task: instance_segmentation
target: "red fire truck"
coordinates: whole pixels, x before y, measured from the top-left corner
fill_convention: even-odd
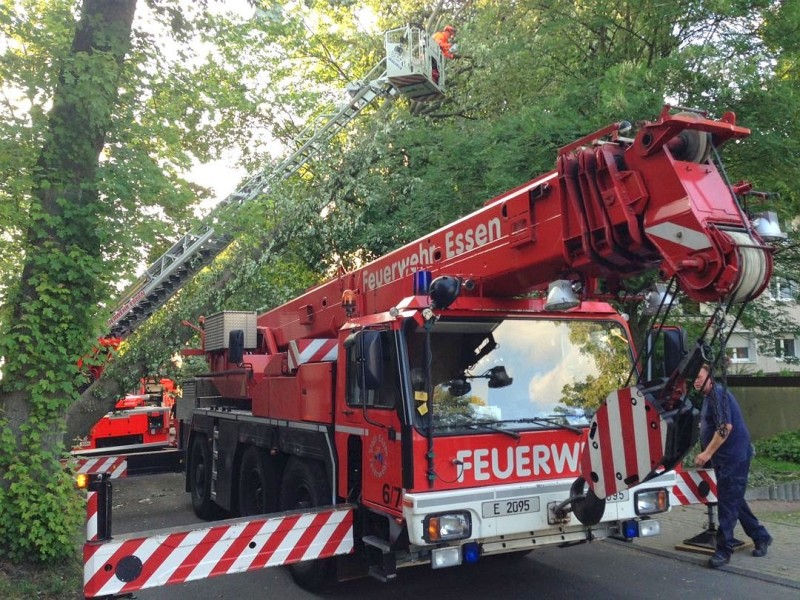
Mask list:
[[[127,395],[116,402],[112,410],[95,423],[87,435],[77,441],[72,451],[72,455],[89,456],[96,450],[123,452],[151,450],[176,445],[176,431],[173,408],[178,391],[175,382],[167,378],[154,379],[150,378],[143,378],[136,393]]]
[[[697,418],[680,385],[703,356],[682,350],[665,355],[666,379],[624,387],[635,356],[626,319],[605,302],[598,281],[612,288],[621,280],[657,267],[695,301],[742,303],[760,294],[772,274],[771,250],[760,239],[709,156],[711,148],[748,134],[730,113],[715,121],[696,113],[672,113],[667,106],[656,122],[645,124],[629,139],[629,123],[614,124],[561,149],[555,170],[487,202],[484,208],[352,272],[340,276],[267,313],[224,312],[205,319],[205,348],[210,372],[187,382],[177,408],[188,453],[187,484],[196,514],[207,519],[225,513],[249,516],[284,510],[346,504],[353,507],[353,549],[339,561],[356,562],[379,579],[394,579],[397,567],[428,562],[435,568],[476,561],[482,556],[621,535],[627,537],[658,534],[658,524],[651,516],[667,509],[668,484],[654,477],[674,467],[694,440]],[[315,588],[328,577],[336,562],[322,559],[294,564],[292,573],[301,585]],[[590,420],[584,405],[598,396],[605,400]]]
[[[315,589],[334,575],[368,574],[386,581],[394,579],[399,567],[429,563],[435,569],[479,561],[482,557],[619,536],[629,538],[659,534],[658,513],[668,510],[673,468],[695,440],[698,419],[682,385],[707,357],[704,337],[691,349],[677,330],[665,330],[660,353],[649,357],[662,368],[648,380],[627,381],[639,372],[627,320],[609,305],[606,291],[647,270],[658,269],[692,299],[732,307],[760,295],[772,273],[772,251],[759,236],[735,197],[749,185],[729,186],[708,154],[713,149],[749,134],[728,112],[719,120],[666,107],[658,119],[632,130],[628,123],[616,123],[559,150],[556,169],[487,202],[483,208],[373,262],[339,276],[268,312],[223,312],[204,319],[204,346],[209,372],[184,383],[176,411],[187,456],[186,486],[198,517],[241,516],[187,532],[87,543],[85,594],[96,596],[288,563],[298,584]]]

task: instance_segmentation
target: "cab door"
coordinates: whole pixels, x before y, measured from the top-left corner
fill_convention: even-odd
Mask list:
[[[362,503],[400,514],[402,507],[402,481],[401,420],[403,400],[399,338],[397,331],[366,329],[350,335],[343,345],[345,350],[345,380],[344,401],[340,403],[337,417],[338,429],[347,431],[347,462],[349,466],[348,489],[359,488]]]

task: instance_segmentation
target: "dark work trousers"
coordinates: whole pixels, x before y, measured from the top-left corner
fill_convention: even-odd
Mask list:
[[[719,528],[717,533],[716,548],[717,553],[728,557],[733,553],[734,529],[738,519],[746,534],[756,542],[767,540],[769,536],[767,531],[754,515],[745,500],[745,494],[750,466],[750,457],[745,460],[732,464],[715,464],[715,473],[717,481],[717,492]]]

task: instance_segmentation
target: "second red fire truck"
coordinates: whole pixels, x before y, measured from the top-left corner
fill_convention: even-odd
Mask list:
[[[154,379],[146,377],[140,381],[139,387],[136,393],[128,394],[116,402],[113,409],[94,424],[87,435],[77,440],[72,450],[73,455],[82,456],[90,456],[101,451],[120,453],[151,450],[173,446],[176,442],[176,431],[173,408],[178,392],[175,382],[167,378]]]

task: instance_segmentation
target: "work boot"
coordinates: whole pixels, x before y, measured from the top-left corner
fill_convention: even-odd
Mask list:
[[[715,552],[711,557],[708,562],[708,566],[712,568],[718,568],[728,564],[730,560],[730,556]]]
[[[755,547],[752,552],[752,556],[757,557],[763,557],[767,555],[769,545],[773,542],[773,538],[769,535],[765,540],[755,541]]]

